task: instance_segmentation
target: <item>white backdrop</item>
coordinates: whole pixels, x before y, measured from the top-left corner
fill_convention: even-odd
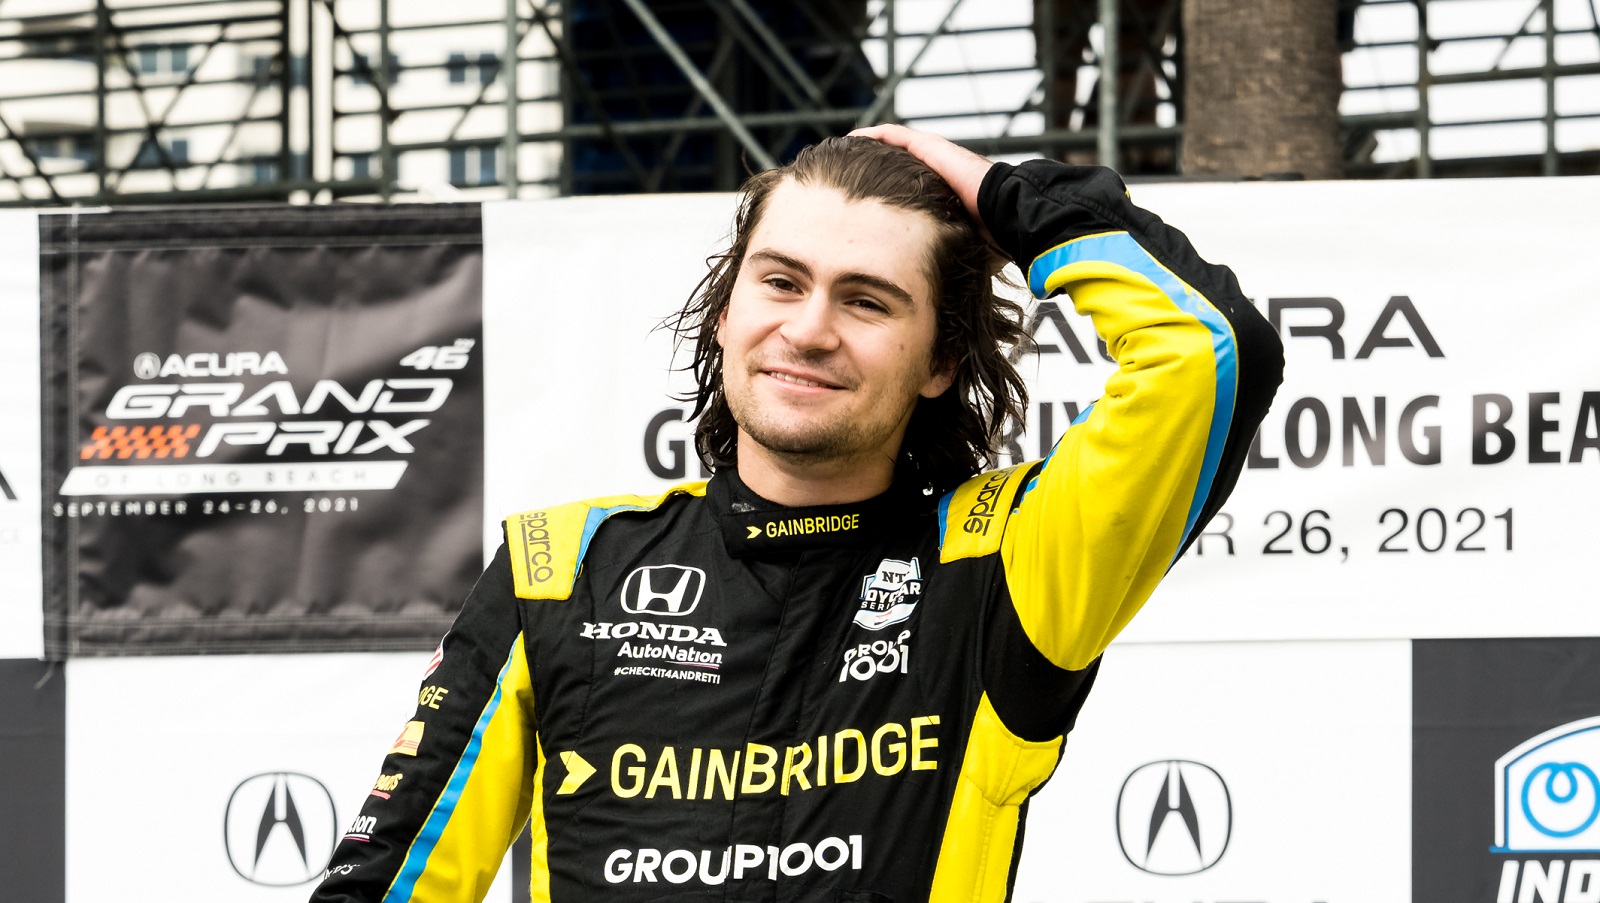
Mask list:
[[[1249,469],[1225,510],[1233,517],[1236,557],[1213,556],[1223,545],[1209,539],[1205,556],[1179,565],[1151,608],[1126,634],[1129,640],[1600,635],[1600,609],[1585,592],[1595,533],[1593,509],[1600,496],[1600,446],[1569,463],[1582,392],[1600,393],[1600,313],[1588,264],[1600,235],[1592,210],[1600,200],[1600,179],[1159,186],[1134,193],[1172,221],[1183,224],[1203,253],[1234,267],[1251,298],[1331,297],[1345,308],[1344,359],[1334,359],[1324,338],[1286,335],[1286,381],[1262,430],[1261,452],[1280,461],[1277,469]],[[1515,451],[1503,464],[1473,464],[1473,398],[1490,393],[1510,398]],[[1328,410],[1333,449],[1319,465],[1302,469],[1285,452],[1289,410],[1302,398],[1318,398]],[[1387,398],[1388,435],[1385,464],[1373,466],[1359,438],[1354,443],[1353,467],[1342,465],[1342,398],[1356,398],[1369,422],[1378,396]],[[1444,357],[1430,357],[1404,318],[1395,317],[1384,331],[1412,347],[1378,347],[1364,360],[1353,359],[1393,296],[1407,296]],[[1439,402],[1415,416],[1418,452],[1427,451],[1426,428],[1437,427],[1440,464],[1420,465],[1407,460],[1400,446],[1400,418],[1407,403],[1432,394]],[[1561,462],[1529,463],[1529,397],[1531,393],[1560,393],[1542,412],[1554,427],[1542,442]],[[1311,556],[1301,547],[1300,530],[1312,510],[1328,511],[1329,552]],[[1282,314],[1284,329],[1328,322],[1321,310],[1292,310]],[[1285,525],[1285,511],[1294,527],[1274,546],[1294,553],[1262,555],[1262,549]],[[1599,409],[1585,428],[1591,442],[1600,432]],[[1315,414],[1305,413],[1300,428],[1312,433]],[[1502,515],[1510,510],[1512,549]],[[1308,545],[1317,549],[1323,538],[1312,531]]]
[[[1600,206],[1600,178],[1553,180],[1135,185],[1133,198],[1186,230],[1205,257],[1229,264],[1263,312],[1276,308],[1286,342],[1287,378],[1263,428],[1258,455],[1277,466],[1249,468],[1198,554],[1181,563],[1123,639],[1149,641],[1600,635],[1600,609],[1581,593],[1593,547],[1592,509],[1600,495],[1600,316],[1587,266],[1600,233],[1591,211]],[[666,466],[688,441],[689,424],[671,420],[654,438],[645,429],[655,414],[674,406],[667,376],[671,337],[650,328],[686,298],[731,222],[732,198],[696,196],[490,204],[485,207],[486,535],[496,538],[495,519],[515,510],[597,494],[650,492],[676,481],[651,474],[644,448]],[[1065,322],[1093,362],[1078,364],[1067,341],[1047,319],[1035,336],[1058,352],[1026,356],[1036,434],[1040,404],[1049,405],[1055,435],[1069,422],[1067,402],[1082,407],[1097,398],[1111,366],[1098,359],[1088,321],[1070,314]],[[1510,406],[1482,403],[1483,416],[1511,435],[1515,450],[1501,463],[1474,463],[1474,398],[1504,395]],[[1018,443],[1027,457],[1037,456],[1042,437],[1026,434]],[[1580,427],[1594,447],[1570,460]],[[1492,458],[1503,446],[1491,436],[1480,453]],[[1547,423],[1530,441],[1530,412]]]
[[[1121,645],[1107,652],[1100,677],[1069,740],[1056,775],[1032,801],[1015,888],[1015,903],[1190,903],[1225,900],[1349,903],[1402,903],[1410,898],[1411,790],[1411,653],[1407,641]],[[1160,819],[1153,843],[1149,829],[1157,809],[1167,809],[1159,793],[1168,768],[1158,767],[1127,781],[1142,766],[1178,760],[1193,803],[1198,839],[1192,838],[1178,811]],[[1225,798],[1209,792],[1206,772],[1209,768],[1226,788]]]
[[[39,334],[40,312],[37,214],[30,211],[0,211],[0,422],[5,428],[0,443],[0,474],[10,492],[0,491],[0,658],[37,658],[43,655],[41,590]]]
[[[348,828],[377,777],[385,751],[414,712],[416,690],[431,653],[170,657],[74,660],[67,664],[67,902],[90,903],[121,899],[271,903],[306,900],[336,840]],[[305,835],[310,866],[303,864],[288,828],[272,827],[258,859],[254,848],[263,811],[272,804],[275,775],[283,775]],[[510,868],[506,864],[486,900],[510,903]]]
[[[706,273],[705,259],[729,231],[735,201],[731,195],[666,195],[484,204],[485,446],[486,557],[501,540],[499,520],[512,512],[554,502],[628,492],[649,493],[679,481],[653,477],[641,452],[645,427],[658,412],[678,405],[669,396],[692,386],[683,374],[669,374],[674,342],[670,333],[656,328]],[[691,425],[678,421],[666,430],[661,442],[690,441]],[[684,479],[698,479],[698,465],[690,462]]]

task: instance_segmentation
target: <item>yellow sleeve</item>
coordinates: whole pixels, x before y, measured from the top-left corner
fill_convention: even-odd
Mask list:
[[[525,716],[533,711],[532,688],[523,643],[520,636],[496,679],[494,691],[479,714],[461,754],[405,856],[384,900],[396,903],[443,903],[464,900],[482,901],[507,851],[529,819],[537,789],[536,772],[543,770],[536,737]]]
[[[538,779],[543,766],[538,743],[531,673],[504,545],[473,590],[423,676],[414,712],[388,750],[373,789],[332,857],[323,881],[312,897],[313,903],[438,903],[483,900],[508,850],[532,815],[536,862],[543,848]]]
[[[1203,504],[1213,491],[1234,411],[1235,339],[1229,319],[1207,298],[1167,269],[1125,231],[1087,235],[1048,250],[1033,261],[1029,279],[1040,298],[1062,290],[1079,312],[1090,316],[1118,365],[1103,394],[1065,433],[1039,473],[1026,486],[1003,536],[1001,550],[1006,582],[1023,628],[1032,644],[1058,667],[1079,671],[1096,658],[1141,607],[1199,523]]]

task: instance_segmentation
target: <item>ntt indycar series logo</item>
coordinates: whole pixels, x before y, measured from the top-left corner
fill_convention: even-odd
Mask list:
[[[63,496],[181,495],[199,493],[393,489],[404,473],[415,442],[452,394],[456,378],[443,372],[466,368],[475,339],[460,339],[447,346],[425,346],[403,356],[397,363],[418,373],[351,383],[326,377],[307,383],[289,380],[290,370],[279,351],[200,352],[162,356],[147,351],[132,361],[133,381],[116,388],[88,437],[82,441],[60,491]]]
[[[891,559],[883,559],[875,572],[862,578],[862,588],[858,598],[860,606],[853,619],[856,625],[871,630],[878,630],[910,619],[921,599],[923,584],[918,558],[912,558],[909,562]]]
[[[1490,852],[1514,856],[1502,862],[1497,902],[1600,900],[1600,716],[1567,723],[1528,739],[1497,759],[1495,767],[1495,844]]]

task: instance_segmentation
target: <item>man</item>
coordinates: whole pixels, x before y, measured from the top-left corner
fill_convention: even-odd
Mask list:
[[[676,323],[695,343],[700,451],[716,465],[716,477],[650,498],[623,496],[537,509],[506,521],[507,538],[429,667],[416,715],[396,741],[360,817],[337,851],[315,900],[475,901],[530,816],[534,900],[996,901],[1008,898],[1026,800],[1051,775],[1105,648],[1228,494],[1281,374],[1281,346],[1225,269],[1204,263],[1179,233],[1130,204],[1113,172],[1051,163],[993,164],[936,137],[889,125],[824,142],[746,186],[733,241]],[[1062,292],[1092,318],[1119,365],[1102,398],[1068,430],[1048,460],[971,477],[1021,404],[1022,384],[1004,355],[1022,337],[1016,307],[994,298],[984,230],[1023,269],[1036,297]]]

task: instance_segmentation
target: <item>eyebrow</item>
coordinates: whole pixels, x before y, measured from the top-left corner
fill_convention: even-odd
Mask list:
[[[837,282],[861,285],[886,294],[910,308],[915,309],[916,303],[910,293],[895,283],[882,277],[862,272],[845,272],[838,277]],[[767,261],[795,271],[809,279],[815,278],[813,272],[808,265],[781,252],[769,249],[760,249],[747,255],[748,261]]]

